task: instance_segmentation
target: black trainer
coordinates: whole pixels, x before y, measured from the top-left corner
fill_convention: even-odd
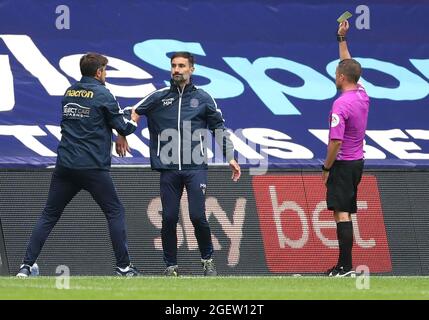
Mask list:
[[[331,277],[335,276],[338,272],[338,269],[336,265],[326,271],[325,274],[327,276]]]
[[[16,277],[25,278],[29,277],[31,274],[31,266],[26,264],[22,264],[20,267],[19,271],[16,276]]]
[[[337,272],[336,277],[356,277],[356,275],[355,271],[351,269],[347,270],[342,267],[340,267],[338,273]]]
[[[169,266],[165,269],[164,274],[166,276],[170,276],[175,277],[179,276],[178,266],[176,265],[172,265],[174,266]]]
[[[326,273],[327,276],[332,277],[355,277],[356,275],[355,271],[350,269],[351,270],[347,270],[342,267],[334,266],[333,268],[329,269]]]
[[[201,260],[203,267],[204,272],[204,276],[217,276],[217,273],[216,268],[214,262],[212,258],[208,259],[201,259]]]
[[[138,270],[131,264],[125,268],[116,267],[115,269],[115,273],[117,276],[130,277],[135,277],[140,276],[143,274]]]

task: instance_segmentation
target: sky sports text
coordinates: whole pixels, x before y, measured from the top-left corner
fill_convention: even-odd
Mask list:
[[[281,57],[266,56],[258,58],[252,62],[244,57],[222,57],[227,67],[237,73],[233,75],[224,71],[197,64],[194,75],[201,76],[209,80],[208,84],[201,86],[215,98],[221,99],[237,97],[244,93],[245,88],[243,82],[237,76],[241,77],[270,111],[275,115],[301,115],[300,111],[289,98],[317,100],[325,100],[333,98],[337,92],[334,82],[337,59],[327,63],[326,70],[322,73],[309,66]],[[33,77],[37,78],[48,94],[52,96],[62,96],[71,83],[63,73],[76,80],[80,80],[79,60],[82,54],[67,55],[60,59],[59,64],[61,71],[56,69],[40,50],[28,35],[20,35],[2,34],[1,38],[12,55]],[[419,74],[397,64],[377,59],[364,57],[355,57],[361,64],[364,69],[373,69],[396,79],[398,86],[393,88],[373,84],[364,77],[360,79],[371,98],[399,101],[406,100],[421,100],[429,94],[429,59],[409,59],[409,67],[418,70]],[[176,51],[188,51],[197,56],[207,56],[201,44],[197,42],[184,42],[172,39],[151,39],[134,44],[134,54],[144,62],[165,71],[170,71],[170,61],[167,54]],[[108,56],[110,69],[108,78],[124,78],[142,80],[143,84],[125,86],[106,82],[107,86],[115,96],[127,98],[140,98],[157,89],[150,80],[153,76],[140,67],[119,58]],[[11,111],[15,105],[14,78],[9,55],[0,55],[0,111]],[[283,70],[293,74],[302,79],[303,84],[298,87],[285,85],[269,77],[266,72],[273,69]],[[165,85],[170,83],[165,79]]]

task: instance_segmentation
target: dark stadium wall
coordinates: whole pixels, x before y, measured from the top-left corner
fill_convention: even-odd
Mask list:
[[[266,175],[252,176],[246,168],[238,184],[230,182],[230,171],[225,167],[210,167],[206,204],[206,213],[212,228],[216,265],[221,275],[267,275],[320,274],[336,262],[338,246],[332,214],[326,209],[325,192],[319,172],[314,170],[270,170]],[[367,267],[372,274],[385,275],[429,275],[429,217],[426,212],[429,205],[429,171],[398,170],[366,170],[359,190],[358,213],[353,219],[355,239],[353,254],[354,266]],[[38,260],[41,275],[54,275],[57,265],[67,265],[72,275],[113,275],[114,258],[106,222],[103,214],[89,194],[82,190],[66,208],[61,219],[51,233]],[[163,270],[162,252],[160,234],[162,208],[159,196],[159,174],[147,168],[114,168],[111,173],[126,211],[130,255],[134,264],[148,275],[161,275]],[[9,270],[3,268],[2,272],[15,273],[22,259],[30,233],[43,208],[47,196],[52,169],[34,170],[0,170],[1,219],[5,248],[8,254]],[[179,266],[183,275],[202,275],[199,253],[191,222],[188,216],[186,192],[182,201],[178,228]]]
[[[4,245],[4,241],[3,237],[1,220],[0,218],[0,275],[9,275],[8,264],[5,246]]]

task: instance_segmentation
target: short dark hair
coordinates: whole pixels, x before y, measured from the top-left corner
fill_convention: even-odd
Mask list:
[[[189,52],[176,52],[172,55],[171,59],[171,63],[173,59],[177,57],[181,57],[187,59],[191,67],[193,67],[195,62],[195,59],[193,55]]]
[[[353,59],[345,59],[341,61],[340,61],[338,65],[338,73],[340,74],[344,74],[350,82],[356,83],[358,82],[362,72],[361,66],[359,62]]]
[[[104,56],[98,53],[92,52],[90,52],[81,57],[80,62],[80,68],[82,76],[86,76],[93,77],[96,75],[97,70],[106,66],[108,62],[108,59]]]

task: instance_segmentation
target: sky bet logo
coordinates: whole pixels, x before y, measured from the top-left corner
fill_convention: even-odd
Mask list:
[[[272,273],[297,272],[321,273],[337,263],[338,253],[338,243],[336,235],[336,225],[331,212],[326,209],[325,195],[326,189],[319,175],[284,175],[253,176],[253,186],[265,252],[267,266]],[[353,261],[354,266],[367,265],[372,272],[390,272],[392,268],[376,177],[369,175],[364,175],[359,186],[358,201],[358,214],[352,214],[354,234]]]
[[[333,98],[337,93],[333,80],[338,59],[327,63],[326,70],[322,73],[309,66],[282,57],[264,56],[251,61],[245,57],[223,57],[225,69],[234,71],[233,75],[220,70],[200,65],[196,66],[195,75],[209,79],[209,83],[200,87],[208,92],[216,99],[234,98],[243,94],[245,89],[243,82],[238,77],[242,78],[269,110],[275,115],[300,115],[301,113],[290,98],[310,100],[327,100]],[[0,35],[6,46],[19,63],[40,82],[49,95],[61,97],[70,85],[69,80],[52,65],[28,35]],[[370,97],[397,101],[406,100],[421,100],[429,94],[429,83],[420,76],[401,66],[389,62],[371,58],[355,57],[361,64],[364,69],[370,69],[378,71],[396,79],[399,85],[393,88],[373,84],[360,78]],[[151,39],[133,45],[134,54],[143,61],[162,70],[170,71],[170,61],[167,53],[175,51],[188,51],[197,56],[207,56],[200,42],[186,42],[170,39]],[[0,55],[0,111],[11,111],[15,105],[14,80],[9,55]],[[108,72],[108,78],[124,78],[142,80],[153,79],[151,75],[140,67],[118,58],[108,56],[110,67],[114,69]],[[156,89],[152,82],[136,85],[120,85],[112,84],[107,80],[106,85],[116,97],[133,98],[141,98]],[[60,69],[75,80],[80,80],[79,61],[83,53],[65,56],[59,60]],[[290,73],[302,79],[302,86],[289,86],[273,79],[266,73],[271,70],[279,70]],[[429,59],[409,59],[410,63],[429,79]],[[170,81],[164,81],[168,87]]]

